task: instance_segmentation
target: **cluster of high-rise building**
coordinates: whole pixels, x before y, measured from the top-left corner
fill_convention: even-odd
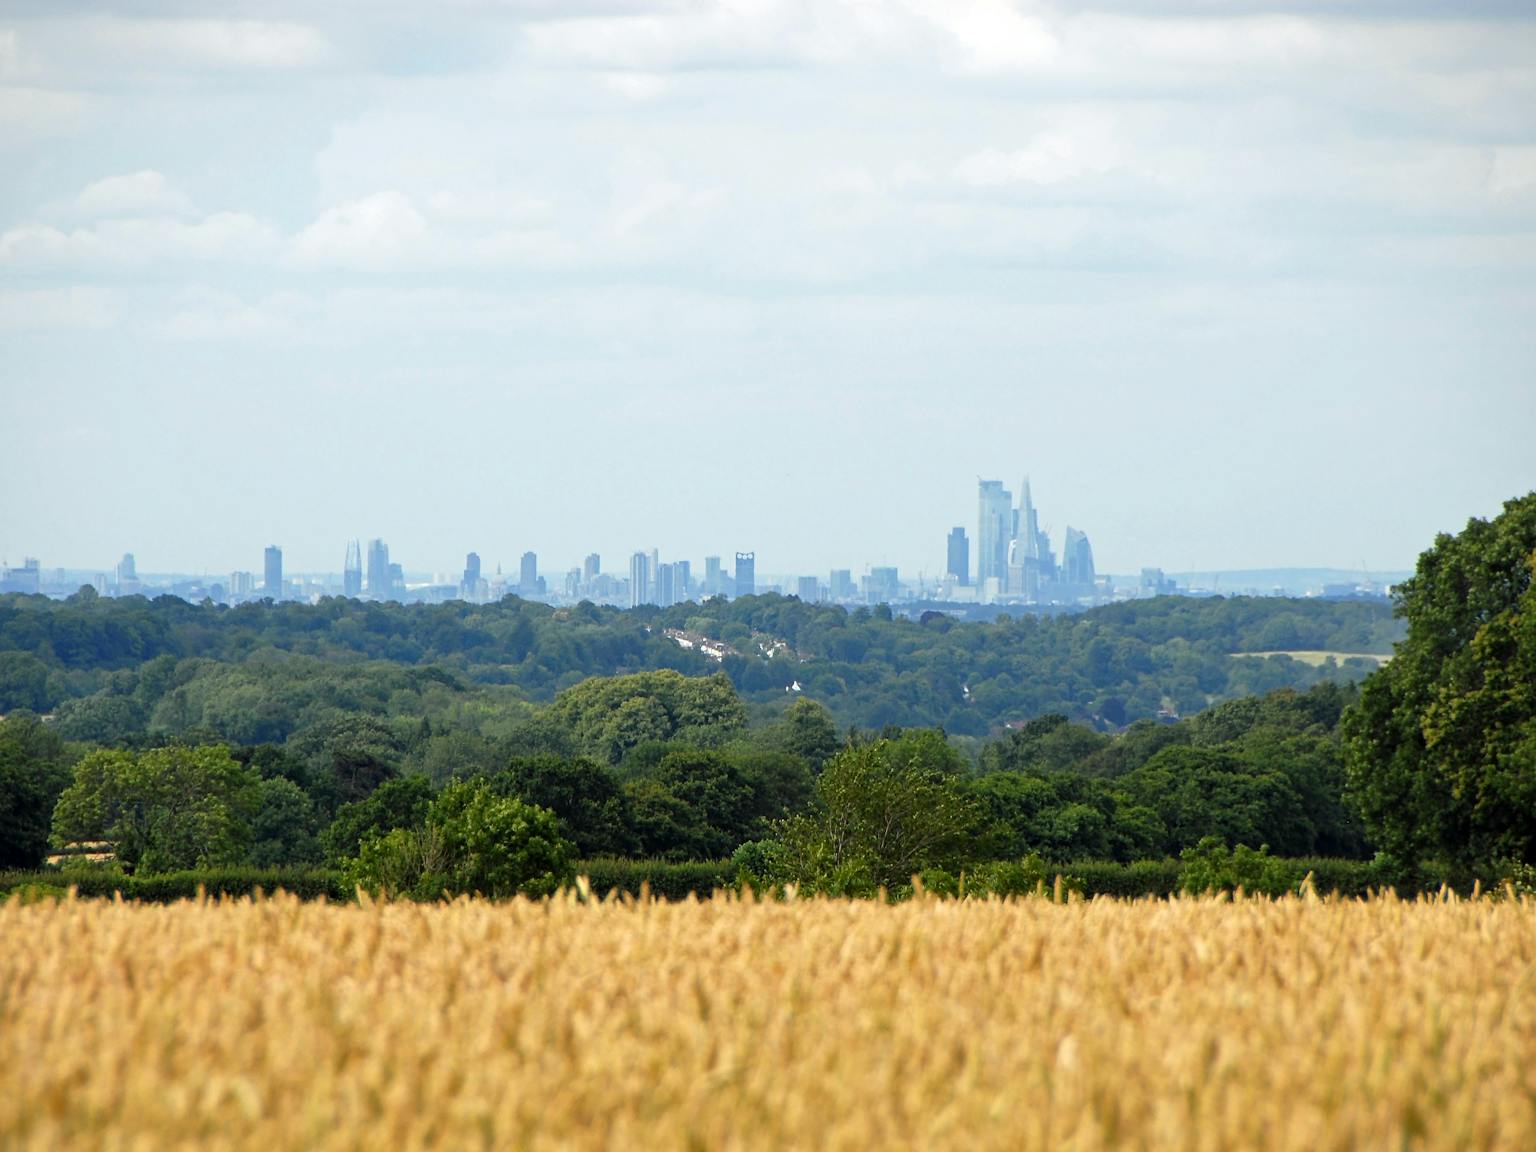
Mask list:
[[[192,598],[235,604],[254,599],[314,600],[331,594],[377,601],[439,601],[457,599],[483,604],[511,595],[558,604],[585,600],[624,607],[665,606],[719,596],[736,597],[774,591],[806,601],[853,605],[903,602],[1082,606],[1128,595],[1157,595],[1175,588],[1157,569],[1143,569],[1140,584],[1115,588],[1097,573],[1087,533],[1067,525],[1058,554],[1049,529],[1042,527],[1027,476],[1016,499],[1001,480],[979,479],[974,554],[964,525],[948,531],[943,574],[903,579],[895,566],[871,565],[857,575],[849,568],[833,568],[825,578],[810,575],[762,576],[753,551],[736,551],[731,564],[721,555],[704,556],[701,574],[688,559],[663,560],[657,548],[633,552],[622,570],[605,572],[596,551],[558,577],[540,574],[538,554],[522,552],[516,573],[486,572],[478,552],[468,552],[461,574],[408,575],[381,538],[347,541],[342,572],[295,577],[285,572],[283,550],[276,544],[264,548],[262,572],[232,571],[226,585],[195,577],[154,578],[153,588]],[[36,559],[27,559],[20,568],[0,565],[0,591],[55,593],[70,583],[63,572],[42,572]],[[144,590],[131,553],[125,554],[113,572],[90,580],[103,595],[130,595]]]
[[[952,528],[947,539],[945,589],[946,597],[988,603],[1009,602],[1025,604],[1076,604],[1110,598],[1112,593],[1106,581],[1101,581],[1095,571],[1091,546],[1086,534],[1067,525],[1060,560],[1054,550],[1049,532],[1041,527],[1027,476],[1022,483],[1018,505],[1000,480],[979,480],[975,568],[971,569],[969,545],[963,525]]]

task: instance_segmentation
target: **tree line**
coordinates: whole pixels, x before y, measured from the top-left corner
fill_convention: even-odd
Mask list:
[[[146,873],[209,866],[321,866],[380,889],[430,896],[456,890],[546,891],[580,858],[731,859],[735,874],[847,893],[892,887],[925,870],[972,870],[1001,863],[1197,859],[1209,871],[1265,873],[1268,855],[1376,858],[1382,878],[1411,877],[1430,866],[1493,878],[1536,865],[1536,493],[1428,549],[1398,598],[1396,657],[1357,686],[1347,676],[1226,698],[1213,690],[1192,715],[1106,719],[1102,703],[991,722],[984,740],[928,723],[856,724],[808,692],[754,697],[738,667],[701,665],[577,678],[541,701],[515,683],[486,680],[484,667],[374,661],[362,654],[251,643],[239,660],[218,627],[162,634],[164,644],[202,635],[200,655],[159,650],[140,661],[67,670],[46,643],[19,655],[93,690],[58,704],[51,719],[17,708],[0,725],[0,865],[33,865],[51,848],[109,847],[121,865]],[[967,625],[837,612],[849,636],[878,639],[921,666],[964,649],[1029,667],[1031,657],[1054,649],[1091,681],[1095,654],[1134,644],[1185,653],[1265,642],[1276,612],[1313,613],[1338,628],[1364,607],[1197,601],[1122,605],[1080,618]],[[757,666],[772,667],[790,640],[803,643],[826,609],[769,597],[685,607],[768,638]],[[233,613],[153,602],[55,605],[8,597],[0,630],[11,639],[63,613],[215,621]],[[561,614],[512,601],[486,609],[494,619],[539,617],[557,633],[592,606]],[[267,604],[252,618],[322,621],[360,608],[340,601],[309,609]],[[797,677],[829,660],[796,648]],[[669,658],[691,656],[666,640]]]

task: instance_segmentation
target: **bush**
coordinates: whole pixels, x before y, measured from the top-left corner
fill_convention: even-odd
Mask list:
[[[669,900],[682,900],[691,895],[706,899],[717,889],[733,887],[734,873],[731,861],[677,862],[615,858],[599,858],[575,862],[573,868],[574,874],[587,876],[593,892],[603,898],[613,891],[638,897],[642,884],[648,885],[652,897]]]
[[[570,879],[570,845],[560,837],[557,818],[548,810],[524,803],[515,797],[498,796],[485,780],[452,782],[431,802],[423,826],[370,834],[360,844],[357,857],[348,865],[348,876],[371,893],[426,901],[459,894],[478,894],[493,898],[551,895]]]
[[[1190,893],[1230,892],[1240,889],[1249,894],[1280,896],[1297,890],[1305,874],[1296,861],[1271,857],[1265,845],[1256,851],[1242,844],[1230,850],[1219,837],[1208,836],[1181,853],[1182,867],[1179,879],[1181,890]]]
[[[1038,854],[1032,853],[1018,861],[1000,861],[979,866],[966,877],[964,895],[1011,897],[1019,897],[1041,893],[1054,895],[1058,878],[1060,878],[1063,892],[1084,893],[1084,881],[1068,870],[1047,864]]]
[[[327,899],[335,901],[350,901],[356,892],[341,873],[322,869],[267,869],[239,868],[129,876],[109,868],[89,868],[0,873],[0,896],[34,887],[64,892],[73,886],[80,898],[110,898],[119,893],[126,900],[164,903],[197,898],[200,887],[207,897],[239,897],[282,890],[306,900]]]
[[[1120,899],[1167,898],[1179,890],[1180,861],[1168,860],[1142,860],[1126,863],[1097,860],[1074,862],[1065,866],[1075,878],[1082,880],[1084,897],[1104,896]]]

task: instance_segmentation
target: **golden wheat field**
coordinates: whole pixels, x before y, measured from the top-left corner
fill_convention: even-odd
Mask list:
[[[148,906],[82,901],[0,906],[0,1146],[9,1149],[1049,1149],[1536,1149],[1536,904],[1503,902],[1049,902],[793,902],[581,903],[573,896],[543,903],[341,906],[275,900]]]

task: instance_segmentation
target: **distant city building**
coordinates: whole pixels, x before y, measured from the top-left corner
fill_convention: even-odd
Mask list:
[[[674,586],[675,596],[674,603],[684,603],[689,601],[692,595],[691,562],[687,560],[679,560],[674,562]]]
[[[675,565],[670,563],[661,563],[656,566],[655,594],[654,602],[662,607],[670,607],[677,602],[675,583]]]
[[[1143,567],[1140,573],[1139,592],[1142,597],[1150,597],[1173,594],[1177,589],[1176,581],[1166,578],[1162,568],[1149,568]]]
[[[1087,535],[1068,526],[1066,531],[1062,560],[1062,578],[1065,583],[1076,586],[1092,586],[1097,581],[1091,547]]]
[[[582,583],[590,590],[597,580],[601,572],[601,561],[600,554],[593,552],[586,557],[581,572]]]
[[[520,563],[519,595],[524,598],[533,598],[539,594],[538,561],[537,554],[532,551],[523,552]]]
[[[854,587],[851,569],[832,569],[829,576],[828,594],[831,601],[836,602],[843,602],[853,599],[854,593]]]
[[[581,568],[573,568],[568,570],[565,576],[563,589],[565,598],[569,600],[576,600],[580,596],[583,585],[583,572]]]
[[[115,570],[117,595],[130,595],[136,593],[139,589],[139,583],[136,573],[135,556],[131,553],[125,553]]]
[[[13,592],[27,594],[38,594],[41,588],[41,575],[40,562],[34,558],[24,558],[22,566],[18,568],[6,568],[0,571],[0,592]]]
[[[976,577],[979,583],[995,578],[1002,582],[1006,581],[1009,541],[1013,534],[1014,519],[1011,493],[997,480],[979,480],[978,485],[978,520]]]
[[[1039,601],[1041,588],[1048,578],[1045,571],[1044,556],[1046,549],[1039,527],[1037,514],[1033,504],[1029,478],[1025,477],[1021,486],[1020,505],[1014,517],[1014,534],[1009,549],[1004,591],[1032,603]]]
[[[706,597],[718,596],[724,593],[724,586],[722,560],[720,556],[705,556],[704,592]]]
[[[254,574],[246,571],[238,571],[230,573],[228,595],[231,602],[239,602],[251,597],[254,591]]]
[[[949,533],[947,545],[947,559],[946,574],[961,586],[967,586],[969,582],[969,542],[963,527],[955,526]]]
[[[478,553],[472,551],[467,554],[460,588],[462,599],[471,602],[477,602],[480,598],[479,590],[481,582],[481,561]]]
[[[756,587],[755,576],[755,552],[736,552],[735,557],[735,595],[739,597],[753,595]]]
[[[386,599],[403,600],[406,588],[402,564],[392,562],[388,565],[386,587]]]
[[[650,559],[648,554],[642,551],[637,551],[631,556],[629,578],[629,607],[634,608],[649,603],[651,595],[650,584]]]
[[[806,576],[797,578],[796,587],[796,595],[803,603],[816,603],[819,599],[819,580],[813,576]]]
[[[347,544],[343,581],[343,596],[354,599],[362,596],[363,584],[362,559],[359,540],[353,539]]]
[[[899,586],[898,569],[894,567],[872,567],[864,580],[864,598],[868,604],[888,603],[898,598]]]
[[[369,597],[376,600],[388,600],[391,594],[389,548],[383,539],[374,538],[367,545],[367,557],[366,570],[367,580],[366,589]]]
[[[281,548],[275,545],[270,545],[264,551],[264,595],[276,601],[285,599],[283,583],[283,561]]]

